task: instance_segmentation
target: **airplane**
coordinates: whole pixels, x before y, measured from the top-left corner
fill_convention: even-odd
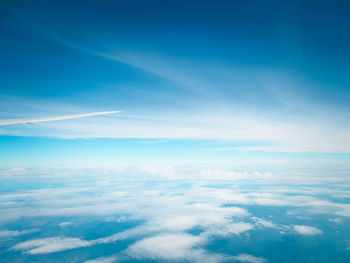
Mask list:
[[[25,124],[30,124],[40,122],[44,122],[62,120],[80,118],[92,116],[120,113],[123,111],[105,111],[103,112],[84,113],[80,114],[63,115],[55,116],[43,117],[31,118],[27,118],[7,119],[0,119],[0,126],[4,125]]]

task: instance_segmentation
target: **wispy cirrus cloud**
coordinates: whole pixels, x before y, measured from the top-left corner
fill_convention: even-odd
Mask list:
[[[26,124],[30,124],[33,123],[44,122],[55,121],[73,119],[86,117],[93,116],[110,114],[119,113],[122,111],[107,111],[105,112],[84,113],[78,114],[62,115],[58,116],[40,117],[29,118],[15,119],[0,119],[0,126],[3,125]]]
[[[82,119],[78,121],[50,122],[39,124],[35,126],[4,126],[0,131],[0,135],[37,136],[68,138],[126,138],[160,140],[179,139],[202,140],[219,140],[234,141],[241,141],[243,145],[239,146],[211,147],[205,147],[205,149],[213,152],[222,151],[257,151],[280,152],[349,152],[350,147],[346,136],[348,132],[346,127],[337,128],[333,125],[325,127],[324,122],[313,123],[306,120],[299,122],[287,122],[283,120],[269,119],[256,115],[242,116],[228,112],[215,112],[201,108],[194,109],[189,116],[188,112],[180,109],[175,109],[171,112],[164,110],[157,110],[157,112],[139,110],[135,108],[131,112],[126,110],[117,120],[102,118],[92,120]],[[51,102],[47,102],[47,107],[45,111],[40,111],[40,115],[52,114]],[[25,113],[17,113],[16,117],[28,116],[29,111],[31,116],[35,116],[36,109],[29,110]],[[76,105],[63,105],[60,110],[72,108],[71,112],[77,112]],[[259,142],[251,145],[250,141]],[[18,118],[27,123],[29,121]]]
[[[17,21],[25,30],[74,50],[109,60],[127,64],[160,77],[176,85],[176,90],[183,88],[190,91],[190,95],[182,96],[179,103],[172,105],[172,98],[163,106],[151,102],[153,107],[138,104],[128,105],[123,119],[113,122],[102,120],[98,122],[80,121],[76,123],[67,123],[46,125],[36,129],[3,129],[0,133],[5,134],[25,136],[49,136],[65,138],[110,138],[165,139],[202,139],[259,142],[254,144],[236,146],[212,147],[210,151],[237,151],[320,152],[350,152],[350,143],[348,139],[349,128],[344,121],[349,117],[347,112],[304,99],[293,87],[302,85],[292,76],[279,72],[271,73],[271,70],[246,68],[243,72],[234,65],[209,61],[194,63],[188,59],[146,52],[128,51],[118,46],[108,46],[103,41],[101,46],[93,42],[92,37],[87,41],[75,34],[56,29],[22,18]],[[265,106],[270,103],[277,106],[274,110],[268,110]],[[262,96],[252,97],[251,87]],[[46,111],[50,111],[51,105],[56,103],[55,100],[49,103]],[[18,98],[19,103],[23,105],[23,99]],[[38,107],[36,103],[32,103],[34,108]],[[101,96],[99,91],[95,96]],[[106,98],[111,97],[107,92]],[[32,104],[29,100],[26,104]]]

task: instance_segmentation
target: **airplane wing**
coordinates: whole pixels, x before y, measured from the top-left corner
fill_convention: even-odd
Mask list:
[[[103,112],[86,113],[78,114],[65,115],[55,116],[43,117],[33,118],[29,118],[9,119],[0,119],[0,125],[24,124],[40,122],[54,121],[61,120],[71,119],[87,117],[91,116],[102,115],[118,113],[122,112],[120,111],[107,111]]]

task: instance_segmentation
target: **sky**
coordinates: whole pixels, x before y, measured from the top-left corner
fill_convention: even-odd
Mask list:
[[[40,0],[1,0],[0,8],[0,257],[3,262],[151,263],[164,262],[217,263],[350,262],[350,63],[350,1],[340,0],[265,0],[178,1]],[[50,121],[2,125],[27,118]]]
[[[70,163],[72,146],[77,160],[88,151],[91,159],[95,158],[100,165],[106,165],[99,159],[108,159],[109,164],[118,162],[117,157],[133,150],[134,154],[127,154],[130,161],[149,144],[149,154],[154,156],[153,161],[169,159],[176,162],[187,159],[201,159],[210,154],[214,160],[232,160],[232,155],[243,157],[249,151],[253,159],[275,156],[287,156],[291,153],[316,157],[326,154],[331,158],[349,159],[350,145],[349,101],[350,97],[349,57],[350,31],[349,4],[345,1],[224,1],[218,3],[211,1],[106,1],[101,4],[100,1],[5,1],[1,3],[0,84],[0,119],[52,116],[114,110],[123,110],[122,114],[43,123],[0,126],[0,151],[3,161],[1,165],[29,165],[23,156],[35,156],[39,150],[43,160],[34,162],[39,165],[57,165]]]

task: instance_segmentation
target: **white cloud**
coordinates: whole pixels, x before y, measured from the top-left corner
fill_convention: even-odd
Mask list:
[[[113,263],[118,261],[118,257],[114,256],[110,256],[112,257],[102,257],[98,258],[85,261],[82,263]]]
[[[344,221],[343,220],[342,218],[330,218],[332,219],[328,219],[328,221],[333,222],[339,224]]]
[[[128,249],[128,254],[133,257],[142,259],[143,258],[160,259],[177,260],[184,259],[188,254],[190,249],[197,245],[201,242],[201,238],[198,236],[194,236],[186,234],[172,234],[170,235],[165,235],[147,238],[141,240],[132,245]]]
[[[248,223],[241,222],[239,223],[235,223],[227,225],[227,230],[231,233],[238,235],[247,231],[250,230],[254,229],[254,226],[252,224]]]
[[[138,259],[169,260],[195,262],[210,262],[214,263],[224,261],[225,257],[221,255],[209,254],[204,250],[197,247],[205,241],[202,236],[195,236],[187,234],[169,234],[167,235],[161,235],[143,239],[129,246],[125,253],[131,257]]]
[[[157,260],[170,259],[181,261],[198,262],[219,262],[228,260],[227,256],[211,254],[203,247],[218,236],[233,238],[237,235],[249,235],[251,230],[256,231],[267,228],[274,228],[279,229],[288,234],[295,233],[306,235],[313,235],[322,234],[321,230],[310,226],[298,225],[289,227],[276,224],[266,219],[255,217],[249,212],[249,206],[264,205],[284,206],[324,213],[330,212],[336,214],[347,206],[319,199],[308,194],[319,193],[306,188],[292,185],[280,187],[261,184],[258,188],[254,185],[250,188],[240,188],[237,182],[228,188],[211,188],[206,180],[185,181],[189,184],[182,188],[181,182],[164,180],[155,182],[150,187],[147,180],[124,181],[118,176],[99,176],[96,181],[108,179],[109,184],[95,184],[92,178],[74,177],[67,173],[70,179],[68,182],[73,184],[63,188],[51,188],[19,193],[8,193],[0,196],[2,220],[7,220],[21,217],[100,215],[105,220],[121,223],[128,221],[144,222],[136,227],[128,229],[123,232],[87,241],[83,238],[59,237],[53,237],[22,242],[12,248],[30,254],[38,254],[51,253],[113,242],[126,239],[139,240],[128,248],[125,252],[128,256],[138,258],[148,258]],[[234,260],[244,262],[259,262],[260,258],[240,253]],[[184,233],[193,228],[201,229],[201,234],[197,236]],[[161,249],[154,249],[159,242]],[[69,223],[64,221],[59,225],[63,226]],[[235,206],[244,204],[245,209]]]
[[[72,222],[61,222],[63,223],[59,223],[60,228],[61,227],[64,227],[72,224]]]
[[[164,229],[175,230],[182,230],[189,229],[199,224],[199,220],[203,219],[202,218],[198,216],[188,215],[180,215],[178,216],[174,215],[176,216],[165,217],[164,220],[161,220],[159,225],[163,227]]]
[[[34,232],[38,232],[40,230],[34,229],[30,229],[32,230],[26,230],[20,231],[14,230],[16,231],[4,230],[0,230],[0,238],[6,238],[19,236],[32,233]]]
[[[323,233],[322,231],[317,228],[311,226],[299,225],[294,225],[294,230],[298,233],[304,235],[319,235]]]
[[[268,179],[275,179],[275,176],[270,172],[261,173],[257,172],[250,173],[246,172],[241,172],[226,170],[220,170],[216,169],[218,170],[203,170],[198,174],[198,178],[200,178],[203,180],[207,179],[210,180],[249,180]]]
[[[79,118],[87,117],[92,116],[110,114],[114,113],[118,113],[121,111],[111,111],[107,112],[103,112],[85,113],[80,114],[62,115],[58,116],[40,117],[29,118],[15,119],[0,119],[0,125],[5,125],[22,124],[52,121],[63,120]]]
[[[55,237],[57,238],[48,238],[31,240],[19,243],[12,247],[13,250],[20,250],[24,251],[29,254],[43,254],[56,252],[68,250],[77,248],[90,246],[92,244],[91,242],[82,240],[78,238]]]
[[[336,128],[326,122],[306,121],[304,116],[299,116],[298,120],[292,123],[283,120],[277,120],[273,118],[266,118],[261,112],[242,114],[246,109],[241,109],[241,115],[234,109],[214,110],[206,105],[197,106],[189,112],[184,110],[171,111],[167,109],[158,110],[154,112],[143,109],[124,113],[122,118],[118,117],[117,121],[112,121],[113,117],[100,118],[91,120],[85,119],[71,121],[67,120],[60,122],[51,122],[39,124],[33,127],[20,126],[22,127],[5,126],[0,130],[0,134],[6,135],[39,136],[46,136],[65,138],[127,138],[159,140],[178,139],[197,139],[260,142],[252,146],[229,147],[231,146],[206,148],[207,150],[216,151],[231,150],[254,151],[309,152],[349,152],[350,144],[346,139],[350,129],[343,127]],[[26,104],[30,105],[28,112],[21,112],[16,116],[26,116],[30,111],[32,115],[37,113],[36,104],[46,104],[46,110],[41,114],[52,114],[52,104],[58,104],[54,101],[33,101],[28,99]],[[64,109],[69,109],[73,112],[77,112],[76,105],[62,105],[58,107],[60,112]],[[22,98],[12,98],[12,104],[16,105],[20,109]],[[9,103],[0,99],[0,103]]]
[[[125,115],[128,117],[115,123],[103,121],[94,126],[88,121],[82,121],[75,125],[49,125],[45,131],[33,129],[21,129],[20,133],[27,135],[37,135],[43,132],[45,136],[75,137],[149,138],[158,139],[178,138],[211,139],[228,139],[232,140],[272,142],[272,144],[234,147],[234,149],[249,150],[290,151],[349,152],[350,144],[348,139],[349,129],[348,125],[344,125],[348,119],[348,113],[342,109],[322,103],[317,104],[313,101],[305,101],[305,96],[297,94],[296,87],[311,85],[308,83],[300,83],[303,79],[290,74],[276,70],[272,73],[264,68],[254,69],[250,67],[245,69],[211,60],[197,63],[191,59],[182,58],[166,55],[135,52],[130,52],[119,46],[96,48],[102,43],[88,44],[92,39],[102,37],[92,37],[87,41],[76,41],[85,38],[81,36],[67,37],[75,33],[64,34],[27,20],[22,26],[50,40],[72,49],[77,50],[109,60],[127,64],[168,80],[179,88],[184,88],[191,91],[192,100],[187,96],[181,101],[183,106],[194,105],[188,110],[174,110],[167,107],[141,107],[137,105],[131,105],[135,114]],[[273,100],[273,105],[282,105],[277,112],[260,107],[267,102],[263,99],[257,103],[256,97],[251,101],[251,95],[243,91],[252,89],[238,88],[234,89],[236,94],[246,98],[238,101],[227,93],[237,81],[242,82],[251,87],[259,87],[267,94],[267,98]],[[42,107],[43,103],[36,101],[28,102],[19,98],[16,104],[10,107],[23,109],[23,105],[29,105],[33,108]],[[2,130],[3,134],[15,134],[19,130]],[[51,108],[53,103],[47,102],[46,112]],[[107,54],[105,50],[115,50]],[[154,112],[147,108],[155,108]],[[12,114],[10,109],[7,114]],[[233,147],[222,147],[228,149]],[[177,107],[183,109],[187,107]]]
[[[226,226],[229,233],[232,233],[238,235],[243,233],[249,230],[255,229],[254,228],[253,224],[241,222],[239,223],[235,223],[227,225]]]
[[[281,228],[272,222],[261,218],[256,217],[252,217],[252,219],[256,221],[256,224],[267,228],[278,228],[276,229]]]
[[[236,261],[247,263],[262,263],[266,262],[266,259],[260,257],[256,257],[248,254],[240,254],[238,255],[233,257],[232,259]]]
[[[226,237],[232,235],[239,235],[244,233],[250,230],[254,229],[254,227],[252,224],[243,222],[238,222],[240,223],[229,223],[221,225],[215,226],[211,229],[206,232],[206,234],[215,235],[225,236]]]

